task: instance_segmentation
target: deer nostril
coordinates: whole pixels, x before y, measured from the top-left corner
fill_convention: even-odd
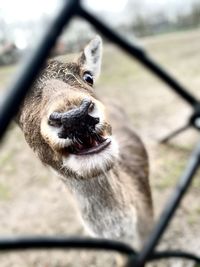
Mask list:
[[[86,133],[88,134],[92,133],[95,129],[95,125],[99,123],[100,119],[97,117],[93,117],[88,113],[94,109],[94,104],[91,100],[86,98],[87,99],[84,99],[79,107],[76,107],[65,112],[64,113],[54,112],[49,116],[48,123],[50,125],[59,128],[58,138],[71,138],[76,135],[78,134],[82,134]]]
[[[101,120],[97,117],[93,117],[94,119],[94,123],[95,125],[99,123],[100,121]]]
[[[57,112],[53,112],[49,117],[48,122],[49,125],[56,127],[60,127],[62,124],[61,120],[62,118],[62,114]]]

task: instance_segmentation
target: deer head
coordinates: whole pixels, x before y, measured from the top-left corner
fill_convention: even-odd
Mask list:
[[[94,88],[94,84],[100,73],[102,52],[102,40],[98,35],[83,50],[76,61],[65,63],[55,60],[50,60],[41,72],[32,88],[26,97],[20,109],[18,117],[18,122],[24,133],[26,140],[31,147],[38,155],[42,162],[50,166],[60,174],[65,177],[88,178],[96,176],[107,171],[113,167],[118,155],[118,147],[116,142],[111,133],[111,126],[108,119],[104,105],[100,102],[96,96]]]

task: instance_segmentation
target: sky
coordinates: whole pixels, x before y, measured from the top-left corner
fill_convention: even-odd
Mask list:
[[[33,0],[35,1],[29,0],[0,0],[0,12],[2,12],[8,23],[11,23],[17,20],[19,21],[36,20],[40,17],[42,13],[45,13],[50,15],[53,14],[58,5],[61,1],[62,0]],[[102,11],[107,10],[114,13],[119,12],[124,8],[128,0],[96,0],[98,1],[92,0],[84,0],[84,2],[87,7],[89,6],[93,6],[95,11],[98,10],[98,11]]]
[[[188,10],[192,3],[199,1],[200,0],[130,0],[133,4],[131,10],[127,8],[127,3],[130,1],[128,0],[82,0],[84,5],[89,11],[96,12],[104,18],[109,24],[113,26],[117,26],[121,23],[125,23],[129,21],[130,15],[131,13],[131,19],[134,14],[134,8],[145,16],[150,16],[156,12],[160,10],[165,11],[167,15],[173,19],[177,11],[181,10],[182,12],[186,12]],[[24,29],[13,28],[13,24],[17,25],[16,23],[21,22],[28,26],[27,21],[32,21],[36,22],[40,20],[41,16],[45,14],[50,17],[55,14],[62,1],[68,1],[66,0],[0,0],[0,18],[3,17],[7,24],[10,25],[10,29],[12,30],[12,34],[18,47],[22,49],[27,45],[27,41],[24,36]],[[129,14],[126,12],[130,10]],[[28,27],[26,30],[29,31]]]
[[[0,0],[0,13],[3,14],[4,18],[5,18],[7,23],[11,23],[16,21],[20,21],[35,20],[39,19],[42,13],[49,14],[49,15],[53,14],[58,6],[58,2],[60,2],[60,0],[12,0]]]
[[[0,14],[2,12],[8,23],[11,23],[17,20],[18,21],[36,20],[40,17],[43,12],[50,15],[54,13],[59,3],[64,0],[4,0],[0,0]],[[165,10],[170,13],[176,12],[176,10],[180,9],[184,11],[190,7],[192,3],[199,0],[137,0],[132,0],[133,4],[134,3],[142,2],[140,3],[145,4],[146,10],[151,11],[161,10]],[[128,0],[83,0],[86,7],[93,11],[103,12],[107,11],[114,15],[122,11],[126,6]]]
[[[125,7],[128,1],[129,0],[102,0],[98,1],[90,0],[85,0],[84,2],[85,6],[90,8],[92,10],[101,12],[102,11],[108,11],[114,13],[118,13],[122,11]]]

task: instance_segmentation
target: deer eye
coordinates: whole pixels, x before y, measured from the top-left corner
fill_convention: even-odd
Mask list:
[[[83,75],[83,77],[84,81],[88,83],[88,84],[92,86],[94,82],[93,75],[89,72],[85,72]]]

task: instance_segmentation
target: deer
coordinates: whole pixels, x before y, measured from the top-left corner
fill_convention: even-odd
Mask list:
[[[132,127],[123,108],[113,101],[109,100],[100,100],[94,87],[96,81],[100,74],[102,58],[102,38],[97,34],[85,47],[73,61],[64,62],[55,58],[48,60],[33,84],[20,107],[16,120],[21,129],[28,144],[44,165],[49,166],[60,177],[71,192],[76,201],[83,225],[90,236],[123,241],[138,249],[143,245],[152,228],[153,218],[153,209],[152,198],[149,180],[149,162],[147,152],[143,143]]]

